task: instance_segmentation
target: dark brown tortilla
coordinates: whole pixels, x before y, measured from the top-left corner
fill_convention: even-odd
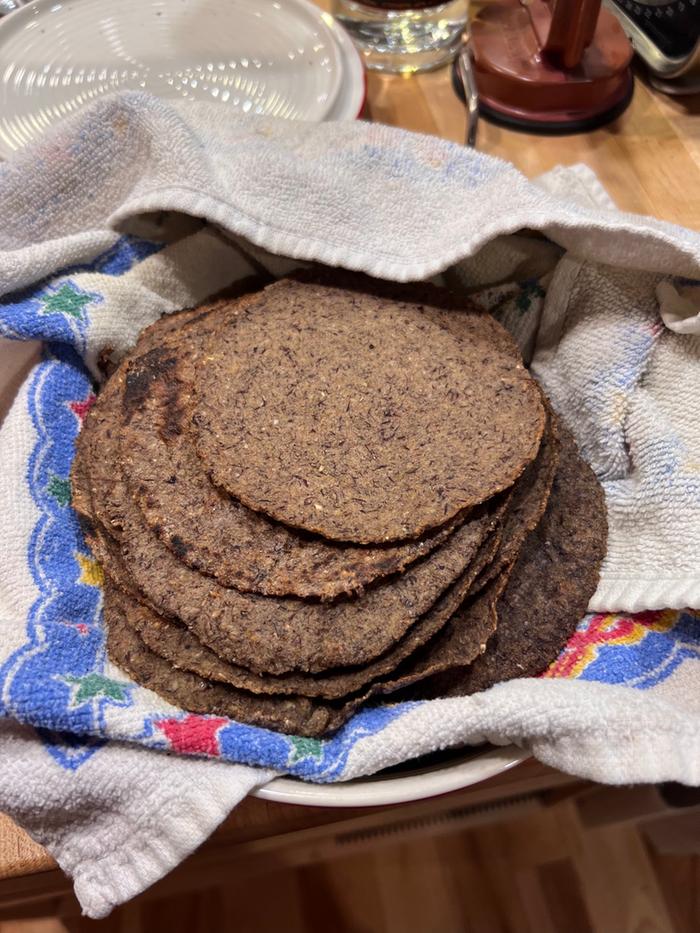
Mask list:
[[[409,630],[405,636],[382,656],[362,668],[341,670],[324,675],[290,674],[279,677],[262,676],[222,660],[196,638],[188,628],[155,612],[141,602],[143,595],[136,588],[122,561],[117,542],[111,541],[97,526],[92,515],[90,496],[79,492],[82,506],[80,516],[87,542],[94,555],[122,590],[122,612],[126,610],[131,627],[136,629],[147,647],[178,668],[255,693],[290,694],[334,699],[361,689],[367,684],[392,671],[406,658],[432,637],[447,621],[467,595],[475,580],[497,551],[500,537],[495,531],[481,547],[471,566]],[[74,489],[80,490],[84,482],[79,465],[74,470]],[[110,609],[105,605],[105,616],[108,620]]]
[[[417,540],[399,546],[371,547],[340,546],[314,537],[304,536],[251,510],[214,486],[205,473],[183,428],[190,406],[191,386],[207,333],[229,327],[244,305],[239,301],[199,322],[184,333],[178,331],[130,363],[126,379],[126,391],[113,394],[102,410],[103,419],[120,420],[120,396],[124,401],[125,416],[117,452],[114,444],[103,440],[103,452],[112,462],[120,456],[127,481],[147,524],[179,559],[190,567],[213,576],[222,585],[265,595],[331,598],[360,591],[376,579],[396,573],[443,542],[458,523],[458,518]]]
[[[172,611],[172,577],[167,569],[162,572],[158,573],[155,580],[151,582],[151,586],[146,586],[146,595],[153,603],[152,591],[151,587],[159,588],[164,588],[170,597],[170,601],[166,602],[166,606]],[[112,490],[111,495],[114,500],[118,490],[121,490],[121,495],[124,496],[123,484],[119,484],[118,477],[113,468],[109,476],[110,490]],[[190,609],[190,614],[201,615],[199,601],[197,598],[194,605],[190,601],[189,605]],[[138,532],[134,533],[134,531],[137,527],[136,523],[132,523],[132,532],[129,536],[129,547],[133,546],[134,539],[138,537]],[[406,614],[406,609],[394,600],[394,606],[400,612]],[[406,623],[407,629],[417,617],[416,615],[411,615]],[[174,563],[172,559],[172,555],[168,555],[171,569]],[[384,642],[380,654],[387,650],[387,646]],[[117,508],[121,511],[123,507],[121,502],[117,502]],[[125,507],[133,513],[133,509],[128,502]],[[338,633],[334,630],[332,634],[334,638],[338,638]],[[177,589],[181,590],[190,591],[186,585],[184,588],[180,587]],[[419,608],[422,609],[426,604],[425,599]],[[428,630],[425,624],[422,628],[424,632]],[[175,571],[182,569],[175,564]],[[120,516],[119,523],[123,525],[123,520]],[[111,523],[110,530],[114,528],[114,523]],[[200,593],[202,581],[198,581],[200,588]],[[134,575],[138,578],[138,572]],[[188,579],[192,579],[191,573]],[[409,608],[415,612],[412,606]],[[317,611],[319,607],[314,607]],[[275,625],[273,620],[271,625]],[[381,603],[380,605],[380,613],[381,611]],[[201,619],[198,620],[201,624]],[[104,449],[102,453],[104,456]],[[314,611],[313,609],[308,611]]]
[[[515,486],[503,519],[499,549],[493,561],[486,567],[475,584],[475,590],[486,585],[504,572],[517,558],[528,534],[536,528],[546,509],[559,461],[559,431],[557,418],[547,405],[547,422],[540,449],[536,459],[526,470],[520,480]]]
[[[117,434],[117,424],[110,412],[122,386],[127,363],[123,362],[99,393],[95,403],[85,419],[76,443],[76,452],[71,471],[72,497],[77,511],[86,510],[85,497],[89,495],[93,503],[93,517],[100,524],[109,529],[110,534],[120,536],[122,528],[121,504],[124,496],[123,484],[115,473],[112,456]],[[82,480],[77,477],[79,468],[82,473]]]
[[[425,314],[422,306],[354,290],[284,280],[269,287],[240,314],[236,326],[212,338],[195,381],[194,433],[197,451],[213,481],[250,507],[286,523],[337,541],[377,543],[414,538],[510,486],[537,453],[544,425],[544,413],[535,381],[503,346],[502,327],[485,313],[464,314],[461,327],[470,329],[470,339],[461,339]]]
[[[202,642],[224,659],[259,673],[284,674],[293,671],[315,673],[338,667],[362,665],[380,656],[399,640],[415,622],[470,565],[482,542],[498,521],[498,512],[483,511],[455,530],[442,547],[409,567],[403,574],[368,589],[362,596],[326,604],[306,602],[293,597],[282,598],[245,594],[224,587],[180,562],[142,522],[134,506],[125,500],[122,556],[129,576],[153,609],[184,622]]]
[[[461,579],[454,584],[428,612],[415,623],[404,637],[384,655],[363,668],[332,672],[324,676],[291,674],[281,677],[258,676],[240,667],[223,662],[199,642],[186,628],[147,609],[136,616],[141,624],[136,626],[147,646],[177,666],[192,671],[206,678],[221,681],[251,692],[285,693],[336,698],[360,689],[381,676],[384,680],[407,656],[412,655],[391,678],[385,689],[391,690],[456,663],[455,656],[463,661],[478,655],[496,620],[483,615],[466,627],[462,624],[459,636],[448,639],[432,638],[429,666],[419,663],[426,652],[416,653],[417,649],[442,628],[473,586],[473,582],[490,562],[498,548],[500,533],[493,533]],[[105,541],[99,536],[89,540],[95,555],[115,578],[121,588],[130,592],[136,601],[143,598],[133,586],[132,576],[125,571],[116,544]],[[532,491],[536,494],[537,487],[534,482]]]
[[[291,674],[276,677],[256,674],[247,669],[224,661],[199,641],[188,628],[156,613],[139,601],[139,594],[131,590],[131,598],[123,600],[128,620],[149,649],[167,660],[175,667],[195,673],[206,679],[221,682],[253,693],[286,694],[337,699],[355,693],[374,681],[387,676],[442,628],[464,600],[482,566],[490,560],[498,546],[498,536],[493,534],[468,570],[409,630],[405,636],[380,657],[360,668],[343,669],[325,675]],[[93,548],[122,590],[129,590],[129,576],[124,571],[119,557],[108,543],[93,543]]]
[[[125,576],[152,607],[184,621],[206,642],[201,633],[212,632],[211,637],[228,648],[228,659],[262,673],[284,674],[279,668],[289,656],[322,661],[316,670],[365,663],[389,650],[469,566],[485,536],[495,527],[505,506],[505,499],[458,529],[440,552],[425,559],[401,577],[366,592],[362,598],[325,605],[292,599],[276,599],[246,595],[222,587],[183,565],[141,523],[135,507],[127,499],[121,503],[122,544],[126,566]],[[443,616],[435,614],[421,626],[422,640],[428,639]],[[242,649],[242,656],[254,663],[243,663],[230,655],[231,631]],[[99,552],[93,539],[90,546],[108,570],[114,559]],[[213,615],[203,609],[215,606],[219,611]],[[74,486],[79,486],[77,469],[74,470]],[[353,661],[353,649],[363,657]],[[270,663],[272,671],[266,671],[263,664]],[[338,662],[331,653],[337,650]],[[218,612],[225,615],[220,623]]]
[[[105,585],[105,612],[107,619],[107,649],[111,660],[142,685],[182,708],[197,713],[226,716],[238,721],[287,733],[319,738],[335,731],[362,705],[370,699],[414,681],[434,669],[442,670],[440,660],[433,666],[420,661],[423,674],[405,669],[400,678],[388,683],[377,682],[356,695],[335,702],[296,696],[273,696],[250,693],[225,684],[207,680],[189,672],[176,668],[147,647],[138,634],[138,630],[144,623],[135,621],[128,609],[129,598],[107,579]],[[474,653],[478,652],[495,622],[491,589],[487,588],[464,612],[471,617],[471,624],[464,627],[465,633],[471,632]]]
[[[148,530],[125,485],[105,456],[105,446],[117,443],[105,403],[101,411],[98,403],[94,428],[80,444],[72,472],[74,509],[81,515],[93,551],[126,592],[108,582],[104,599],[110,655],[142,684],[189,710],[220,715],[289,733],[317,737],[336,730],[359,706],[371,699],[469,694],[513,677],[538,675],[556,657],[582,615],[595,588],[606,544],[605,508],[600,486],[578,456],[572,438],[563,430],[561,460],[545,515],[539,523],[557,456],[558,442],[547,427],[537,458],[525,470],[507,498],[507,511],[492,509],[472,518],[474,534],[462,533],[472,549],[471,558],[458,573],[459,559],[448,550],[460,528],[435,553],[418,561],[403,575],[372,586],[358,599],[323,604],[259,596],[245,597],[184,566],[171,552]],[[201,626],[215,634],[218,644],[235,645],[278,664],[280,652],[287,663],[301,651],[307,664],[337,652],[363,655],[339,670],[335,666],[288,668],[276,677],[243,669],[221,659],[195,637]],[[153,369],[138,362],[146,352],[158,363],[171,358],[168,335],[154,327],[152,337],[145,334],[124,368],[115,396],[120,405],[127,371],[135,374],[130,417],[138,417],[150,403]],[[157,608],[187,607],[189,630],[138,603],[144,578],[150,599],[157,596]],[[469,320],[432,309],[423,315],[462,340]],[[423,585],[409,579],[414,570],[424,572],[434,597],[429,603]],[[378,642],[387,639],[385,606],[389,605],[391,636],[383,652],[372,654]],[[369,606],[369,620],[353,619],[351,605]],[[169,417],[179,413],[183,397],[165,405]],[[104,491],[108,479],[112,485],[96,507],[92,491]],[[438,568],[438,557],[447,549],[448,567]],[[212,618],[210,606],[224,603],[224,611]],[[370,552],[381,549],[339,547],[340,551]],[[435,563],[430,574],[421,569],[432,559]],[[188,343],[187,327],[177,339]],[[429,606],[416,615],[420,599]],[[501,548],[492,561],[498,534]],[[172,388],[173,380],[163,379],[163,388]],[[321,542],[331,552],[337,547],[330,542]],[[168,418],[158,424],[167,434]],[[322,625],[320,612],[333,622]],[[284,528],[286,535],[305,538]]]
[[[411,638],[395,650],[384,649],[383,655],[391,655],[391,662],[387,656],[382,657],[368,677],[357,671],[342,673],[338,676],[330,675],[326,678],[319,678],[320,683],[311,691],[325,693],[326,689],[330,688],[334,696],[356,689],[364,683],[378,675],[386,673],[408,653],[406,649],[407,644],[417,647],[435,632],[439,620],[444,618],[444,612],[429,613],[429,617],[422,620],[421,625],[412,625]],[[155,586],[165,586],[166,591],[171,589],[171,572],[162,572],[155,575]],[[293,686],[287,685],[285,689],[300,693],[304,691],[304,675],[299,675],[296,680],[287,678]],[[147,586],[146,598],[153,603],[151,587]],[[172,613],[172,598],[166,602],[167,609]],[[201,616],[199,601],[197,599],[195,613]],[[133,533],[134,524],[130,536],[131,542],[140,535]],[[525,481],[525,477],[515,488],[515,495]],[[115,487],[115,476],[113,472],[110,478],[111,485]],[[131,576],[138,580],[138,571]],[[168,558],[172,565],[172,558],[168,554]],[[534,471],[534,464],[528,475]],[[541,461],[539,456],[536,465]],[[187,579],[192,579],[192,573]],[[157,608],[163,608],[157,604]]]
[[[392,699],[403,700],[421,697],[423,680],[429,683],[455,668],[455,664],[470,664],[481,656],[498,625],[497,602],[505,583],[505,574],[494,580],[470,597],[437,635],[373,688],[371,696],[388,696]],[[452,624],[459,617],[459,624]]]
[[[114,470],[118,455],[117,450],[119,421],[118,412],[126,376],[131,360],[167,339],[170,334],[197,320],[218,306],[218,301],[198,308],[186,310],[163,316],[142,331],[135,346],[122,360],[115,371],[101,389],[93,406],[86,416],[76,443],[76,453],[71,473],[74,502],[78,511],[80,502],[85,499],[76,499],[76,494],[88,493],[92,499],[92,517],[115,537],[121,534],[121,504],[126,493],[119,472]],[[76,484],[77,464],[82,472],[82,484]]]
[[[106,580],[104,595],[106,614],[110,620],[107,627],[107,649],[110,659],[141,685],[153,691],[171,703],[195,713],[219,715],[252,725],[271,729],[287,734],[317,737],[337,729],[363,701],[364,697],[334,705],[299,697],[261,696],[203,679],[194,674],[173,668],[169,663],[147,648],[134,628],[129,625],[121,592]]]
[[[607,522],[603,492],[593,472],[581,458],[570,432],[560,425],[560,461],[547,508],[541,522],[528,537],[498,603],[498,627],[484,654],[470,667],[453,670],[424,686],[426,696],[469,695],[486,689],[497,683],[517,677],[538,676],[555,660],[575,630],[598,584],[600,567],[606,552]],[[459,625],[459,612],[450,624]]]

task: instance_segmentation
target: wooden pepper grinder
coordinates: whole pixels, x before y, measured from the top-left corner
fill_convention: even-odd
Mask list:
[[[633,81],[630,66],[633,50],[617,19],[606,10],[601,10],[601,0],[498,0],[484,5],[472,19],[469,39],[480,112],[487,119],[529,132],[564,133],[587,131],[610,121],[624,111],[632,97]]]

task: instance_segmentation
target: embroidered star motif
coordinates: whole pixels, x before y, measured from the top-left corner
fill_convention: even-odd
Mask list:
[[[71,497],[71,492],[70,481],[53,474],[50,479],[47,488],[48,493],[57,501],[60,506],[64,507],[69,504]]]
[[[162,732],[168,740],[172,751],[184,754],[198,754],[219,757],[221,753],[218,734],[219,730],[229,722],[226,718],[206,717],[189,714],[182,719],[172,718],[153,721],[156,728]]]
[[[84,317],[86,305],[90,304],[95,298],[91,295],[79,290],[74,286],[65,283],[56,291],[43,298],[43,302],[40,313],[45,315],[50,314],[62,314],[78,319]]]
[[[71,687],[71,695],[70,708],[74,709],[96,699],[108,699],[120,704],[128,699],[129,684],[116,681],[101,674],[94,672],[87,675],[79,676],[67,676],[61,679]]]
[[[102,587],[104,580],[104,575],[101,565],[94,559],[84,554],[76,553],[76,558],[81,571],[78,583],[90,586]]]
[[[95,393],[90,393],[86,399],[82,401],[77,401],[69,402],[68,406],[81,423],[93,405],[96,399]]]
[[[292,748],[289,764],[294,764],[305,759],[312,758],[315,760],[321,760],[323,755],[323,744],[321,740],[312,738],[296,737],[290,737]]]

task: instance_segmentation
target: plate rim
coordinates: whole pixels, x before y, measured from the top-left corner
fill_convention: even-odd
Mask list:
[[[277,777],[252,791],[251,795],[265,801],[305,806],[335,808],[383,806],[412,802],[444,794],[471,786],[510,770],[531,757],[531,752],[513,745],[495,747],[476,755],[465,747],[465,758],[449,765],[435,765],[412,774],[397,776],[380,774],[347,782],[322,784],[309,782],[291,777]]]
[[[346,88],[350,89],[350,99],[344,104],[340,104],[338,99],[322,122],[330,122],[359,119],[364,109],[367,99],[367,73],[362,56],[345,28],[331,13],[326,14],[333,22],[333,26],[329,26],[336,42],[340,47],[344,60],[344,75],[346,83],[339,94],[339,99]],[[306,3],[313,0],[305,0]]]
[[[355,51],[355,47],[336,18],[322,9],[311,0],[276,0],[280,9],[283,13],[295,6],[301,13],[311,17],[322,31],[326,39],[326,46],[331,50],[335,58],[333,70],[329,73],[332,77],[327,100],[324,108],[316,116],[300,118],[300,122],[306,121],[316,123],[329,122],[335,119],[347,119],[344,115],[340,117],[330,116],[339,105],[341,94],[345,88],[344,81],[347,77],[348,66],[352,67],[347,53],[351,50],[346,41],[340,40],[347,40]],[[58,3],[63,7],[68,0],[29,0],[14,10],[0,18],[0,47],[6,42],[5,35],[9,27],[22,28],[22,20],[26,19],[30,21],[32,16],[45,16],[51,14],[51,8]],[[13,147],[0,134],[0,160],[9,159],[43,137],[47,129],[60,123],[62,119],[58,119],[22,145]],[[220,0],[222,6],[230,4],[230,0]],[[108,6],[113,13],[114,2]],[[118,88],[109,93],[120,93]],[[151,91],[156,98],[162,96]],[[345,103],[345,109],[349,110],[349,105]]]

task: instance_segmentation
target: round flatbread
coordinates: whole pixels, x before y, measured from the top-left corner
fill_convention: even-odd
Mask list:
[[[494,554],[498,545],[497,535],[493,535],[484,546],[472,565],[409,630],[404,637],[378,658],[359,668],[349,668],[323,674],[290,674],[279,676],[261,675],[223,660],[203,644],[186,626],[156,613],[140,601],[138,592],[129,589],[129,576],[124,570],[119,555],[114,553],[114,545],[104,541],[96,543],[94,548],[120,588],[131,594],[131,602],[126,608],[128,619],[148,648],[167,660],[175,667],[195,673],[206,679],[225,683],[254,693],[275,694],[288,694],[336,699],[355,693],[371,683],[387,676],[437,633],[464,601],[480,569]]]
[[[496,531],[489,536],[472,563],[462,576],[411,628],[399,642],[375,661],[361,668],[343,670],[323,675],[292,674],[280,677],[262,676],[222,660],[205,646],[185,627],[141,605],[136,613],[134,605],[129,613],[131,626],[136,628],[147,647],[168,660],[177,667],[194,672],[205,678],[220,681],[251,692],[291,694],[337,698],[358,690],[370,682],[387,675],[439,631],[467,595],[475,580],[492,559],[498,548],[500,533]],[[124,568],[117,542],[107,539],[94,524],[89,494],[82,493],[84,504],[82,511],[87,523],[87,538],[93,552],[122,590],[131,593],[132,603],[137,604],[143,598],[134,586],[132,577]],[[81,469],[76,464],[74,486],[80,491]]]
[[[238,721],[286,733],[319,738],[338,729],[356,710],[370,699],[442,667],[439,659],[436,668],[420,660],[421,673],[412,673],[409,665],[400,678],[391,683],[376,682],[355,695],[336,702],[297,696],[275,696],[250,693],[226,684],[204,679],[197,675],[174,667],[145,644],[139,635],[139,629],[144,624],[133,618],[144,608],[130,602],[130,598],[107,579],[105,585],[105,611],[107,619],[107,649],[111,660],[129,674],[137,682],[175,705],[192,712],[225,716]],[[494,623],[492,591],[488,588],[464,610],[472,623],[464,628],[474,634],[473,641],[478,651],[480,638],[485,640]]]
[[[437,696],[468,695],[513,678],[538,676],[555,660],[575,630],[598,584],[600,567],[606,553],[607,521],[603,491],[593,472],[581,458],[571,433],[560,425],[560,460],[549,501],[541,522],[527,537],[497,605],[498,626],[483,655],[469,667],[454,670],[424,687],[424,695]],[[459,625],[459,612],[450,624]]]
[[[461,325],[470,336],[461,338],[426,315],[424,305],[369,292],[285,279],[269,287],[238,316],[236,326],[211,338],[195,381],[195,413],[192,420],[197,453],[214,482],[249,507],[281,521],[334,540],[366,544],[412,539],[510,487],[538,451],[544,425],[544,412],[536,383],[504,345],[503,329],[491,316],[476,312],[464,314]]]
[[[498,512],[481,511],[454,531],[443,546],[409,567],[401,576],[373,586],[361,596],[325,604],[308,602],[294,598],[265,597],[226,588],[183,564],[144,525],[134,506],[125,500],[121,554],[129,576],[152,608],[185,623],[195,635],[220,657],[259,673],[280,675],[293,671],[316,673],[333,668],[366,664],[390,649],[470,565],[481,544],[498,521]]]
[[[107,650],[111,660],[141,685],[153,691],[174,705],[195,713],[219,715],[252,725],[268,728],[287,734],[315,737],[321,736],[338,728],[365,699],[361,696],[352,701],[344,701],[338,705],[297,697],[264,696],[248,693],[226,685],[204,680],[195,674],[175,669],[165,660],[147,648],[134,628],[130,626],[124,607],[124,596],[114,585],[106,582],[104,594],[105,608],[110,620],[107,627]]]
[[[123,401],[123,419],[116,456],[113,441],[107,456],[112,463],[119,456],[127,481],[146,523],[178,558],[194,569],[215,577],[222,585],[265,595],[310,597],[328,600],[343,594],[358,593],[375,580],[397,573],[444,542],[462,518],[458,516],[437,530],[399,546],[366,547],[340,546],[315,537],[304,536],[251,510],[215,486],[204,472],[183,425],[188,419],[192,383],[208,333],[235,326],[234,318],[245,305],[240,300],[181,332],[170,333],[159,345],[130,361],[123,392],[113,393],[101,409],[101,419],[114,421],[121,418],[119,403]],[[101,494],[120,515],[113,496],[106,487],[113,479],[103,481]]]
[[[411,655],[411,661],[403,664],[386,689],[394,689],[455,663],[455,653],[463,661],[477,655],[492,629],[487,617],[482,614],[478,624],[462,625],[457,636],[434,638],[467,595],[498,550],[500,532],[494,532],[480,549],[475,559],[459,580],[415,623],[404,637],[386,653],[364,667],[331,672],[325,675],[291,674],[279,677],[263,676],[224,661],[202,644],[187,628],[144,607],[129,614],[145,645],[177,666],[206,678],[221,681],[252,692],[290,694],[337,698],[358,690],[380,677],[384,678]],[[89,540],[94,553],[123,590],[130,591],[135,602],[143,599],[133,585],[133,578],[124,568],[117,545],[105,539],[98,533]],[[429,650],[423,651],[422,656],[429,654],[429,666],[412,663],[416,650],[433,637]],[[533,496],[539,498],[538,482],[528,473]]]
[[[257,674],[244,668],[224,661],[199,641],[188,628],[156,613],[132,596],[132,603],[127,612],[130,621],[148,648],[170,662],[174,667],[195,673],[206,679],[228,684],[255,693],[277,695],[294,695],[338,699],[355,693],[378,679],[390,675],[400,663],[411,655],[443,627],[467,596],[474,574],[465,574],[438,601],[428,612],[421,617],[401,640],[382,656],[360,668],[343,669],[323,675],[289,674],[277,677]],[[125,579],[117,573],[116,578],[121,585]],[[116,567],[113,561],[110,565],[112,573]]]
[[[442,548],[415,564],[400,577],[374,587],[356,599],[327,604],[311,603],[292,598],[266,598],[227,589],[183,564],[146,528],[128,495],[118,504],[121,516],[120,551],[100,549],[98,540],[89,537],[90,547],[108,571],[117,560],[125,565],[119,578],[121,585],[130,586],[156,611],[184,622],[203,643],[224,659],[258,673],[280,675],[296,670],[315,673],[337,667],[352,667],[368,663],[388,651],[469,568],[484,540],[493,532],[507,506],[508,496],[500,497],[458,528]],[[444,613],[436,613],[411,635],[415,645],[431,636],[444,619]],[[73,480],[78,489],[80,472],[76,467]],[[113,476],[113,482],[125,492],[126,486]],[[99,526],[99,522],[90,514],[90,522]]]
[[[246,646],[243,656],[245,664],[270,630],[274,633],[254,670],[260,670],[267,659],[271,659],[272,673],[287,673],[278,668],[288,662],[278,650],[280,640],[287,634],[295,638],[300,629],[305,629],[298,638],[303,663],[313,664],[311,670],[360,664],[386,652],[432,605],[443,590],[463,573],[494,520],[484,516],[472,520],[452,546],[428,567],[417,568],[416,584],[432,576],[431,585],[417,594],[411,577],[401,578],[396,594],[390,594],[389,587],[372,590],[361,605],[342,603],[328,607],[328,614],[319,605],[283,601],[282,624],[276,617],[277,605],[260,599],[251,613],[249,604],[236,598],[241,595],[217,586],[212,598],[217,614],[223,613],[223,624],[207,618],[201,611],[211,594],[208,587],[213,582],[190,572],[183,580],[178,577],[185,568],[162,548],[151,549],[152,537],[145,535],[119,474],[113,467],[105,481],[109,485],[110,499],[118,520],[109,515],[108,530],[114,533],[125,525],[124,510],[129,512],[130,531],[127,537],[129,551],[136,551],[141,557],[132,563],[129,571],[135,580],[141,580],[147,600],[158,609],[190,621],[197,632],[208,631],[215,650],[227,656],[233,630],[238,641]],[[145,396],[144,388],[152,378],[150,372],[145,379],[136,379],[130,390],[134,400]],[[352,619],[361,616],[366,606],[370,616],[350,637],[344,637]],[[264,613],[268,613],[261,637],[256,639],[255,627]],[[333,644],[340,645],[340,652],[335,658],[329,653]],[[152,560],[158,553],[168,558],[164,564]],[[388,626],[383,616],[387,605],[389,609]],[[290,631],[285,632],[285,616],[295,620],[286,624]],[[308,615],[315,619],[309,634]],[[102,449],[100,463],[106,460]],[[94,495],[94,503],[103,501]],[[114,441],[111,432],[108,442]],[[338,617],[344,621],[336,625]]]
[[[92,497],[92,517],[114,536],[120,536],[122,527],[121,504],[126,494],[120,474],[113,469],[118,457],[119,406],[131,360],[167,339],[169,335],[204,316],[219,305],[217,301],[208,305],[163,316],[142,331],[134,348],[123,358],[115,371],[101,389],[94,404],[85,418],[76,442],[76,452],[71,472],[71,479],[74,501],[78,510],[85,498],[74,498],[84,492]],[[82,482],[76,482],[76,472],[79,467],[82,473]]]

